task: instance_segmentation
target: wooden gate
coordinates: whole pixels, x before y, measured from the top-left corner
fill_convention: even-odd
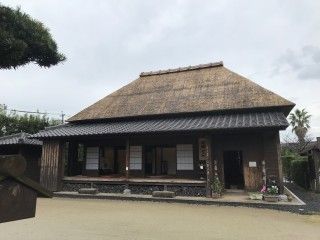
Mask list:
[[[51,191],[58,191],[61,189],[61,185],[63,174],[64,168],[62,155],[63,153],[63,144],[59,141],[44,141],[43,143],[41,163],[40,182],[41,185]]]

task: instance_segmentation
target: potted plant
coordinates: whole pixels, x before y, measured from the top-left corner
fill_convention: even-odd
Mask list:
[[[259,192],[250,192],[249,195],[249,199],[252,200],[262,200],[263,198],[263,194]]]
[[[263,198],[265,201],[272,202],[277,202],[279,199],[279,188],[277,186],[273,185],[268,187],[267,186],[265,193],[264,192]]]
[[[216,176],[215,176],[212,182],[212,198],[220,198],[222,193],[223,187],[223,186],[218,177]]]
[[[266,191],[266,187],[264,184],[262,188],[260,191],[261,192],[255,192],[249,193],[249,199],[252,200],[263,200],[263,196]]]

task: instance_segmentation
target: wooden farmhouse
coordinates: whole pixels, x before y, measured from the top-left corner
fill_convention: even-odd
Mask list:
[[[21,133],[0,137],[0,156],[5,155],[21,155],[27,161],[27,165],[25,175],[38,183],[40,179],[40,166],[42,146],[42,142],[38,140],[34,139],[29,139],[30,134],[22,132]]]
[[[210,189],[213,176],[218,176],[226,189],[259,190],[267,180],[273,180],[282,188],[282,169],[280,159],[280,150],[279,131],[288,128],[287,116],[293,107],[293,103],[244,77],[224,67],[222,62],[141,73],[139,78],[88,107],[69,119],[67,124],[48,128],[32,136],[43,141],[43,147],[41,165],[41,183],[50,190],[57,191],[63,190],[68,191],[93,184],[101,191],[111,191],[120,192],[126,187],[137,193],[148,193],[152,190],[165,187],[174,191],[179,195],[210,195]]]

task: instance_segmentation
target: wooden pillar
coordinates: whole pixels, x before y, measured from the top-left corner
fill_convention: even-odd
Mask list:
[[[41,162],[40,180],[40,184],[44,187],[51,191],[57,191],[61,190],[62,184],[62,179],[64,174],[63,151],[64,144],[62,142],[55,140],[45,140],[43,142]]]
[[[206,193],[206,197],[212,197],[212,188],[213,172],[213,157],[212,150],[211,137],[207,135],[206,140],[208,147],[208,156],[206,159]]]
[[[125,168],[126,172],[126,178],[129,179],[130,158],[130,140],[128,137],[126,140],[126,170]]]
[[[265,164],[266,178],[267,180],[271,178],[271,179],[275,178],[280,188],[280,192],[283,192],[283,185],[282,166],[280,148],[280,141],[279,132],[267,132],[263,134],[264,142],[264,158]]]

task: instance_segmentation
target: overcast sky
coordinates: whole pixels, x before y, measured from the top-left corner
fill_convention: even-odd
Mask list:
[[[13,70],[0,70],[0,89],[1,87],[0,103],[6,104],[9,108],[55,112],[64,111],[69,117],[115,90],[137,78],[140,72],[219,61],[223,61],[226,67],[249,78],[259,84],[296,103],[298,108],[306,108],[312,115],[311,134],[315,137],[320,135],[320,1],[203,1],[178,1],[170,0],[153,1],[149,0],[141,1],[108,1],[54,0],[48,1],[30,0],[26,1],[0,0],[2,4],[14,7],[21,6],[21,10],[29,14],[46,25],[57,42],[60,50],[68,58],[65,63],[46,69],[33,64]]]

